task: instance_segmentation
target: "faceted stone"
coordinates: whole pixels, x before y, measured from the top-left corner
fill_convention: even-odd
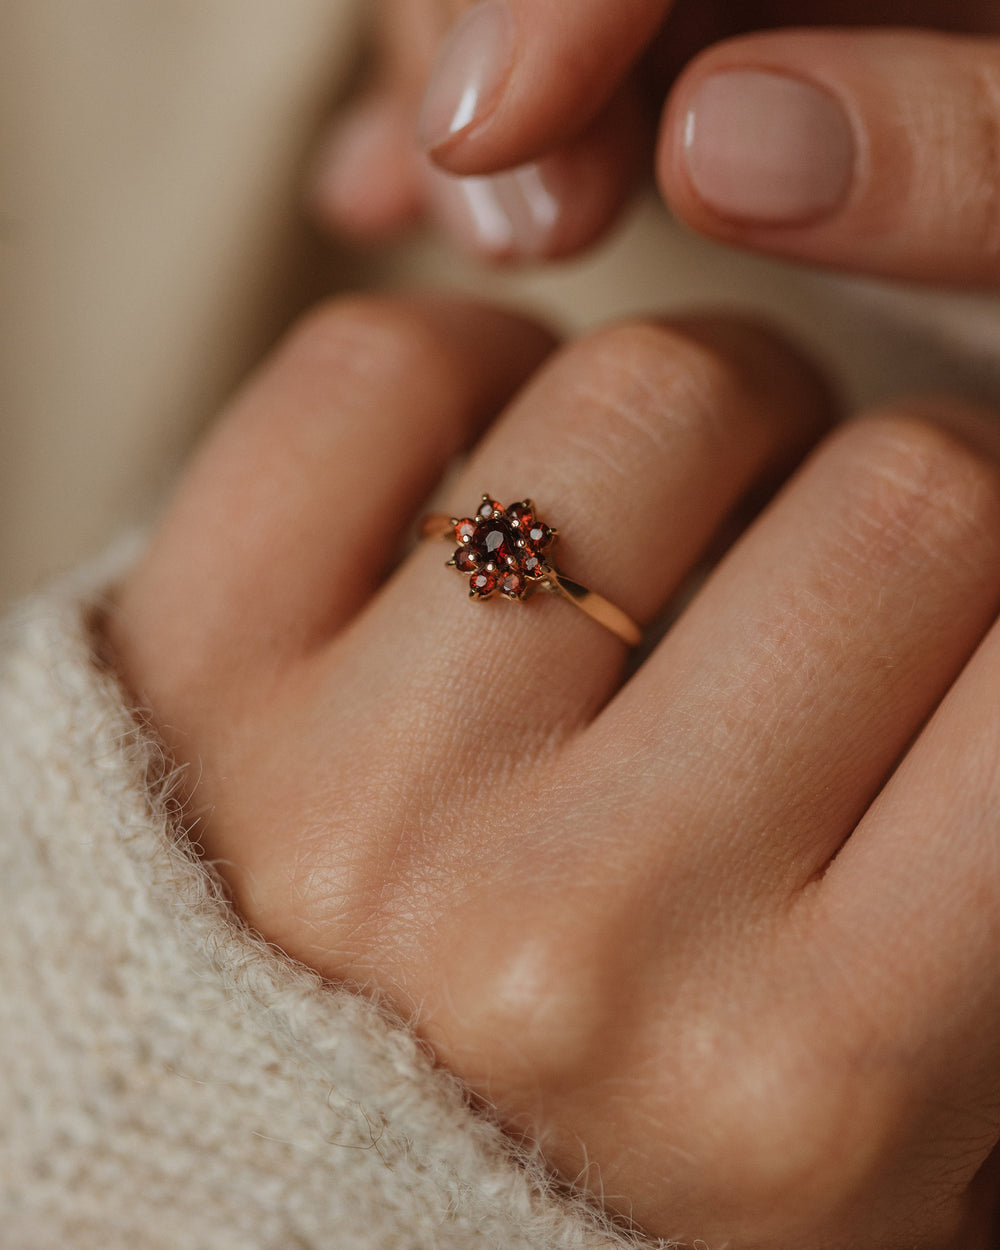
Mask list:
[[[533,522],[528,532],[527,539],[536,551],[542,550],[550,544],[552,537],[552,532],[550,528],[540,522]]]
[[[524,573],[528,578],[535,579],[541,578],[545,573],[545,568],[542,559],[538,556],[532,554],[525,557],[522,562],[521,566]]]
[[[496,501],[485,499],[478,511],[478,517],[485,519],[492,519],[495,512],[503,512],[502,508]]]
[[[453,558],[455,566],[461,573],[470,573],[476,570],[477,566],[477,562],[475,557],[469,549],[462,547],[456,551]]]
[[[506,597],[514,599],[520,598],[525,588],[526,583],[524,578],[519,572],[511,571],[502,576],[500,583],[500,593]]]
[[[480,566],[491,564],[497,568],[504,568],[517,551],[515,538],[509,523],[504,517],[499,520],[482,521],[470,546]]]
[[[497,575],[484,571],[477,571],[470,576],[470,594],[479,597],[486,597],[493,593],[497,586]]]
[[[527,502],[523,501],[510,505],[506,510],[506,516],[512,522],[522,535],[526,535],[530,529],[534,519],[533,514]]]
[[[477,521],[469,518],[463,518],[456,523],[454,530],[456,541],[464,545],[471,541],[474,536],[476,531]]]

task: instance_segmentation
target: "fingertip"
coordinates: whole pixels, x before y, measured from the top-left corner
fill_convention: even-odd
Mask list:
[[[634,98],[628,93],[622,95],[585,135],[536,161],[494,174],[458,176],[443,171],[427,160],[424,175],[428,206],[439,225],[461,250],[493,263],[520,264],[571,257],[595,241],[612,226],[634,189],[645,144],[645,131]]]
[[[418,165],[419,154],[414,150],[408,112],[393,96],[379,93],[367,96],[334,121],[318,150],[306,178],[304,195],[309,212],[326,228],[364,241],[385,237],[413,223],[424,208]]]
[[[612,7],[603,0],[574,0],[572,6],[552,0],[480,0],[465,11],[443,43],[426,87],[419,129],[421,146],[440,168],[457,175],[482,175],[519,167],[570,143],[586,132],[622,90],[640,53],[656,33],[671,0],[620,0]]]
[[[765,32],[735,38],[707,49],[686,68],[668,99],[657,147],[657,178],[665,199],[680,219],[705,235],[753,250],[842,271],[980,287],[998,282],[998,156],[994,137],[1000,116],[994,84],[1000,62],[1000,41],[981,36],[975,39],[933,31],[822,28]]]
[[[511,72],[515,47],[515,25],[513,12],[505,0],[479,0],[460,17],[442,43],[428,80],[418,120],[417,133],[422,148],[446,167],[448,154],[468,132],[477,126],[497,104]]]
[[[834,90],[787,65],[709,63],[694,67],[678,84],[667,107],[657,155],[657,170],[665,196],[692,224],[736,229],[756,226],[775,229],[805,226],[834,217],[850,196],[858,163],[858,146],[850,114]]]

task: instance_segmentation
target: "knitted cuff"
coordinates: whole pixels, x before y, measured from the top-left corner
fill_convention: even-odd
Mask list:
[[[436,1069],[411,1034],[374,1004],[294,964],[246,929],[232,911],[218,882],[191,851],[177,823],[169,761],[124,705],[117,682],[94,658],[91,627],[102,598],[76,580],[22,606],[0,628],[0,1181],[5,1243],[26,1250],[176,1250],[180,1247],[359,1250],[548,1250],[595,1250],[635,1244],[585,1205],[555,1192],[535,1159],[519,1157],[498,1129],[470,1110],[461,1085]]]

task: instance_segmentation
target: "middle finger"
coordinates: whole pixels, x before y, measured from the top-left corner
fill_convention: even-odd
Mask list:
[[[448,500],[456,517],[471,515],[485,490],[506,506],[530,496],[541,519],[561,532],[553,557],[564,571],[644,623],[655,614],[702,552],[722,520],[759,475],[795,458],[826,417],[825,391],[795,353],[769,335],[741,324],[707,320],[618,326],[573,345],[554,360],[496,425],[477,450]],[[413,783],[470,758],[481,781],[553,746],[590,718],[619,683],[626,651],[619,639],[555,596],[537,595],[526,603],[470,602],[467,582],[443,566],[455,546],[425,544],[334,647],[339,715],[356,727],[370,723],[398,758],[398,742],[386,723],[396,723],[414,752]],[[419,707],[419,744],[409,731]]]

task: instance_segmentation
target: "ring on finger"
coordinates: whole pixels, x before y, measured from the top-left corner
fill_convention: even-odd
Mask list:
[[[602,596],[567,577],[552,562],[551,551],[559,532],[541,521],[531,500],[524,500],[504,507],[489,494],[485,494],[474,517],[455,518],[442,514],[432,514],[424,519],[421,528],[424,538],[454,540],[458,546],[448,565],[469,576],[469,595],[476,599],[487,599],[497,594],[506,599],[522,602],[539,589],[554,593],[571,603],[614,634],[629,647],[637,646],[641,639],[641,630],[627,614]]]

